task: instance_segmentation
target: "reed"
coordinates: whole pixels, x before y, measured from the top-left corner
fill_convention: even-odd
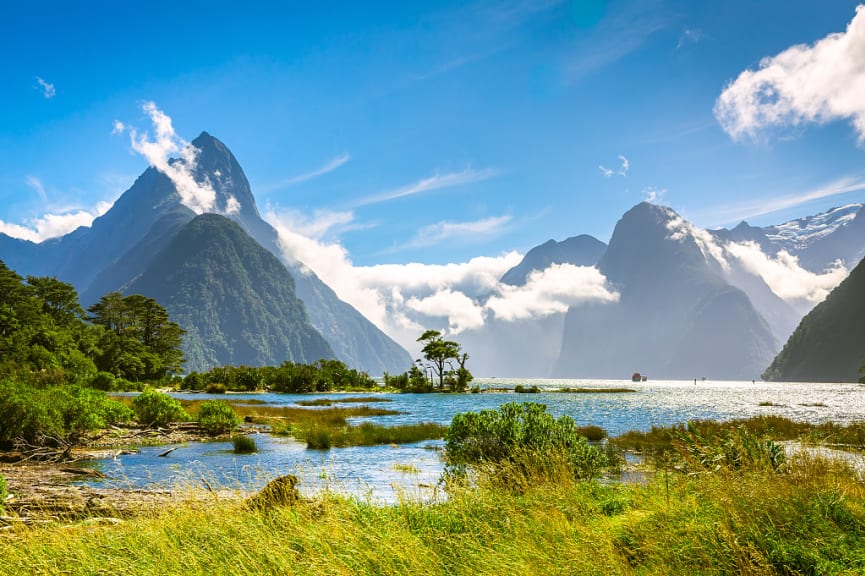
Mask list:
[[[647,483],[630,485],[580,481],[551,467],[546,477],[536,474],[514,491],[483,475],[473,486],[453,486],[446,499],[427,503],[406,499],[387,506],[357,498],[326,493],[288,505],[256,509],[243,505],[243,498],[198,500],[140,514],[115,525],[90,521],[14,527],[0,532],[0,574],[126,574],[130,575],[301,574],[545,575],[550,574],[859,574],[865,567],[865,488],[852,471],[830,460],[805,457],[793,459],[781,473],[764,469],[726,470],[696,474],[656,474]]]

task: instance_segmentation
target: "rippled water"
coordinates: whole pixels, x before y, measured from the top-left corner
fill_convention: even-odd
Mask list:
[[[516,394],[509,392],[485,392],[481,394],[381,394],[382,404],[370,404],[403,412],[399,414],[361,419],[389,425],[426,421],[448,424],[455,413],[495,408],[507,402],[541,402],[553,415],[570,415],[579,425],[592,424],[605,428],[611,435],[697,419],[728,419],[770,414],[811,422],[831,421],[845,423],[865,418],[865,386],[854,384],[828,384],[690,381],[651,381],[642,383],[602,380],[524,380],[493,379],[476,381],[483,388],[512,388],[515,384],[536,385],[545,391],[537,394]],[[234,455],[230,442],[186,443],[163,459],[157,456],[169,447],[144,448],[138,453],[93,463],[110,477],[108,484],[134,488],[171,488],[203,485],[202,478],[212,485],[253,489],[278,475],[293,473],[300,477],[305,491],[310,492],[326,487],[392,502],[399,494],[424,498],[430,497],[442,469],[439,455],[440,441],[400,446],[337,448],[325,451],[307,450],[304,443],[263,434],[256,436],[259,452],[251,455]],[[230,396],[235,400],[249,398],[286,406],[311,398],[307,395],[252,394]],[[636,392],[579,394],[551,392],[562,387],[605,388],[630,387]],[[209,396],[196,394],[194,398],[203,399]]]

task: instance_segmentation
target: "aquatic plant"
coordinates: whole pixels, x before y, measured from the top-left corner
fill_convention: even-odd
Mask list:
[[[231,440],[233,445],[233,452],[239,454],[247,454],[257,452],[258,449],[255,440],[252,436],[244,434],[240,434],[232,436]]]

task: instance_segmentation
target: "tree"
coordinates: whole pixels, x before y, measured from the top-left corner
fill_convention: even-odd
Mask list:
[[[87,310],[91,313],[90,321],[105,328],[106,332],[100,343],[102,351],[97,360],[99,369],[135,381],[146,379],[160,379],[170,372],[178,372],[184,360],[180,347],[184,330],[176,323],[171,321],[166,310],[153,299],[137,294],[124,297],[118,292],[112,292],[105,295]]]
[[[443,339],[441,332],[434,330],[427,330],[416,341],[424,343],[422,350],[424,357],[429,363],[438,381],[438,388],[443,390],[447,381],[453,391],[464,391],[472,377],[471,373],[464,367],[469,355],[461,352],[461,346],[456,342]],[[459,368],[454,368],[453,361],[458,362]]]

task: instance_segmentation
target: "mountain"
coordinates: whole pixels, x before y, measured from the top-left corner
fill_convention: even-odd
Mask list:
[[[865,259],[863,259],[837,287],[826,298],[804,317],[783,348],[763,374],[766,380],[817,382],[856,382],[859,377],[859,369],[865,359]]]
[[[561,352],[553,374],[558,377],[620,377],[638,371],[656,378],[690,379],[705,376],[717,379],[754,379],[777,348],[777,343],[767,324],[743,291],[731,285],[713,271],[696,238],[672,209],[643,202],[629,210],[619,221],[598,267],[621,296],[616,303],[572,305],[565,318]]]
[[[501,282],[515,286],[524,285],[530,273],[536,271],[542,271],[554,264],[571,264],[575,266],[591,266],[595,265],[606,249],[606,244],[589,235],[580,235],[558,242],[551,239],[544,243],[529,250],[520,263],[507,271],[501,278]]]
[[[782,250],[796,257],[803,268],[816,273],[821,273],[839,260],[848,268],[859,262],[865,255],[865,205],[856,203],[839,207],[835,207],[823,212],[774,225],[763,227],[751,226],[744,221],[731,230],[722,229],[709,231],[722,242],[756,242],[766,255],[775,256]]]
[[[95,220],[90,228],[81,228],[66,236],[38,244],[28,243],[0,234],[0,255],[23,274],[53,275],[76,286],[86,307],[107,292],[117,290],[126,292],[184,226],[195,218],[196,213],[185,205],[175,184],[167,175],[152,167],[147,169],[105,214]],[[278,242],[277,232],[260,216],[248,181],[239,163],[225,144],[204,131],[191,143],[194,153],[189,172],[197,185],[211,189],[214,195],[211,210],[221,213],[238,223],[248,235],[283,262],[295,280],[297,296],[304,302],[309,320],[326,338],[337,358],[354,368],[376,374],[405,371],[412,361],[409,354],[356,310],[342,300],[302,263],[286,261]],[[184,159],[173,159],[171,163],[184,165]]]
[[[217,214],[201,214],[185,225],[165,248],[153,257],[147,269],[129,285],[128,292],[146,295],[161,303],[173,319],[187,330],[182,347],[187,357],[187,370],[201,370],[218,365],[277,365],[286,360],[307,363],[323,358],[334,358],[333,351],[324,338],[310,325],[303,303],[296,297],[294,282],[288,271],[275,256],[263,248],[231,220]]]

